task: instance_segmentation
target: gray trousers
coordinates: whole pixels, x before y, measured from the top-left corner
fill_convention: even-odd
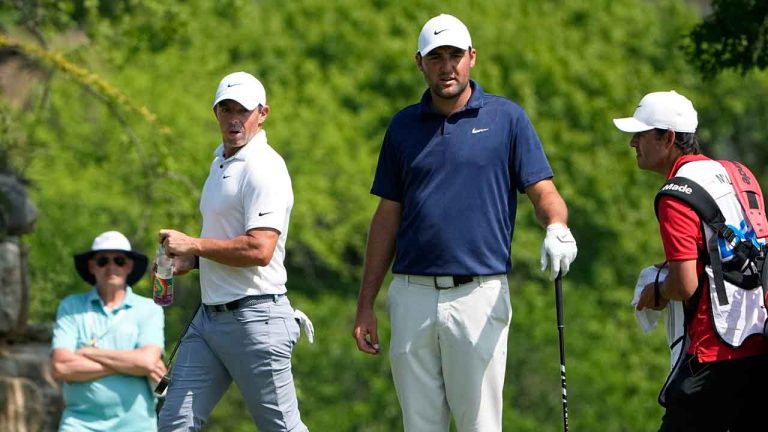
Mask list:
[[[243,397],[253,419],[261,432],[303,432],[309,430],[301,421],[291,369],[292,350],[299,337],[299,328],[288,298],[282,295],[278,300],[225,312],[211,312],[201,306],[181,344],[172,371],[171,380],[159,419],[159,431],[198,431],[207,420],[214,407],[234,380]]]

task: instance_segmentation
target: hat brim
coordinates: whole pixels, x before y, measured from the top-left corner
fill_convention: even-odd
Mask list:
[[[461,49],[466,51],[471,49],[471,46],[467,44],[465,45],[462,41],[442,40],[426,46],[422,49],[418,51],[422,57],[426,55],[433,50],[439,47],[445,46],[449,46]]]
[[[232,100],[238,103],[242,106],[249,111],[253,111],[259,104],[258,98],[251,97],[247,97],[238,92],[233,89],[232,91],[225,91],[216,98],[213,104],[214,109],[218,103],[222,101],[227,99]]]
[[[650,130],[655,128],[654,126],[643,123],[633,117],[613,119],[614,125],[620,130],[624,132],[635,133]]]
[[[75,268],[82,279],[91,285],[95,285],[96,281],[95,276],[89,271],[88,262],[91,257],[98,252],[116,252],[123,253],[132,259],[134,263],[132,272],[126,278],[126,284],[132,286],[141,279],[144,275],[148,266],[148,258],[144,255],[133,251],[117,250],[100,250],[96,251],[89,251],[78,254],[74,256]]]

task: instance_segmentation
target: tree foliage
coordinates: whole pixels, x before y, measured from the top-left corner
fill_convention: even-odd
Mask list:
[[[248,70],[264,81],[271,112],[266,124],[269,141],[286,159],[296,196],[287,248],[290,299],[316,322],[317,343],[297,345],[293,361],[303,417],[313,431],[390,431],[402,428],[387,357],[358,354],[349,335],[368,224],[377,200],[368,193],[384,129],[396,110],[417,101],[425,86],[413,62],[420,25],[442,11],[460,16],[470,29],[479,57],[472,74],[488,92],[513,98],[526,109],[541,138],[570,211],[570,223],[581,252],[565,282],[569,402],[573,429],[608,431],[652,430],[662,415],[655,398],[669,364],[662,332],[642,336],[629,305],[636,275],[641,268],[663,259],[651,202],[662,179],[638,170],[627,137],[614,129],[610,118],[629,116],[645,92],[674,89],[693,99],[700,116],[699,134],[709,155],[742,158],[765,181],[768,159],[760,149],[768,134],[768,75],[724,73],[704,83],[678,47],[699,20],[695,12],[676,0],[458,1],[447,5],[435,0],[394,1],[158,0],[36,0],[0,3],[0,36],[6,38],[0,56],[25,59],[21,71],[31,84],[24,100],[0,96],[7,160],[30,181],[31,193],[40,210],[37,231],[26,239],[31,248],[32,316],[39,320],[52,319],[57,302],[66,294],[86,289],[72,268],[72,254],[87,249],[96,233],[114,228],[126,232],[137,249],[153,252],[158,228],[174,227],[192,234],[199,232],[198,196],[219,137],[210,106],[218,79],[231,71]],[[552,285],[538,270],[538,252],[543,235],[525,198],[521,197],[510,278],[513,309],[505,397],[505,430],[560,431],[560,389],[557,333]],[[169,351],[200,297],[196,279],[179,277],[176,303],[166,310]],[[215,410],[206,430],[233,431],[254,429],[236,389],[231,390]],[[383,288],[378,305],[382,340],[389,338]],[[150,286],[142,280],[135,289],[148,296]]]
[[[754,68],[761,69],[768,67],[768,2],[761,0],[712,0],[712,12],[690,32],[690,42],[687,46],[687,54],[705,76],[711,77],[725,70],[732,69],[744,73]]]

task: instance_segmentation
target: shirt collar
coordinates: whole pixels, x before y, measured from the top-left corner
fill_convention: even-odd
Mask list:
[[[470,98],[465,106],[457,112],[472,109],[478,109],[483,107],[485,93],[482,87],[473,80],[469,80],[469,84],[472,91]],[[432,98],[430,90],[428,88],[423,94],[419,106],[419,113],[424,114],[439,114],[431,105]]]
[[[262,129],[257,134],[252,137],[250,141],[243,146],[236,154],[225,160],[231,161],[234,160],[240,160],[244,161],[248,159],[249,155],[255,153],[258,147],[267,143],[266,131]],[[224,159],[224,146],[222,142],[215,150],[213,154],[216,157]]]
[[[696,161],[705,160],[709,160],[710,158],[706,156],[701,154],[696,155],[690,154],[686,154],[688,155],[683,155],[678,158],[674,163],[672,168],[667,176],[667,180],[668,180],[675,176],[680,167],[686,163]]]
[[[113,310],[117,310],[123,308],[128,308],[134,306],[136,298],[136,296],[133,292],[131,286],[126,286],[125,290],[126,292],[123,301]],[[95,285],[87,295],[87,300],[89,304],[95,303],[99,305],[103,308],[104,304],[102,299],[99,294]]]

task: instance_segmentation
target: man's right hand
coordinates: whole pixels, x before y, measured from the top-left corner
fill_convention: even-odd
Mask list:
[[[197,247],[196,243],[197,239],[189,236],[182,232],[170,229],[161,229],[158,234],[160,243],[165,247],[166,253],[170,256],[193,256],[197,254]]]
[[[356,342],[359,350],[369,354],[376,355],[380,353],[380,348],[377,331],[377,321],[375,313],[372,308],[368,308],[362,309],[358,308],[356,320],[354,326],[352,335]]]

